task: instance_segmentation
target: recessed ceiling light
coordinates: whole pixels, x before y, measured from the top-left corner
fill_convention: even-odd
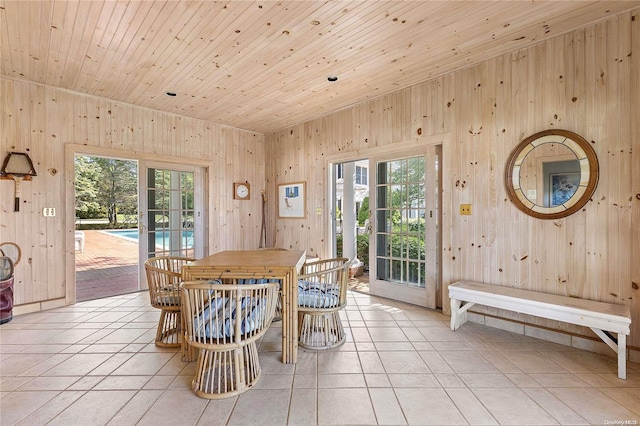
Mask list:
[[[334,82],[338,80],[338,77],[336,76],[331,76],[327,77],[327,79],[329,82]]]
[[[174,97],[178,95],[174,92],[166,92],[166,95],[169,96]]]

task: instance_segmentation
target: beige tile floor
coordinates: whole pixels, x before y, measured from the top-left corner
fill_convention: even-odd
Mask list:
[[[189,390],[195,363],[182,362],[177,350],[157,349],[153,343],[158,312],[150,308],[146,292],[101,299],[40,313],[16,316],[12,322],[0,326],[0,425],[214,425],[218,424],[241,425],[357,425],[500,424],[514,425],[589,424],[638,424],[640,420],[640,364],[628,363],[628,380],[618,380],[615,358],[563,346],[480,325],[468,323],[454,333],[448,329],[448,318],[441,313],[352,291],[342,318],[350,333],[347,343],[337,350],[325,352],[300,351],[297,366],[280,363],[280,323],[274,323],[260,345],[260,361],[264,371],[256,387],[237,397],[215,401],[200,399]]]

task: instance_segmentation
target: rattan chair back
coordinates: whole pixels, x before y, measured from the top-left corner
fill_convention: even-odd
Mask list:
[[[182,284],[184,314],[186,330],[185,335],[190,346],[199,349],[196,371],[192,384],[192,389],[197,396],[209,399],[227,398],[244,392],[255,385],[261,373],[256,341],[262,337],[269,327],[274,317],[277,302],[279,287],[277,282],[257,284],[237,284],[244,279],[231,279],[232,283],[222,284],[219,280],[201,281],[187,281]],[[229,282],[228,276],[224,281]]]
[[[176,256],[151,257],[144,262],[151,305],[156,308],[162,310],[156,334],[155,345],[162,347],[179,347],[182,331],[180,312],[182,307],[180,286],[182,266],[196,259]]]
[[[331,258],[308,263],[303,266],[302,272],[299,276],[298,287],[299,337],[299,346],[310,349],[330,349],[339,346],[345,342],[346,336],[338,312],[345,307],[347,303],[348,273],[350,262],[349,258]]]

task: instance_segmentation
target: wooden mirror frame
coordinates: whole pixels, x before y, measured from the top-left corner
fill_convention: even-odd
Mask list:
[[[507,161],[504,178],[508,196],[518,209],[531,216],[540,219],[555,219],[567,217],[579,210],[588,202],[595,191],[599,176],[599,165],[595,151],[584,138],[570,131],[558,129],[552,129],[536,133],[523,140],[513,151]],[[559,206],[545,207],[535,203],[528,199],[520,186],[520,170],[527,154],[537,147],[546,143],[562,144],[571,150],[575,155],[580,164],[580,182],[578,188],[568,201]]]

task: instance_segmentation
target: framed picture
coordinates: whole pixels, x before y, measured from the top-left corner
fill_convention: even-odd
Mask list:
[[[576,192],[580,183],[580,173],[554,173],[550,175],[550,187],[551,199],[550,206],[558,206],[567,202]]]
[[[297,183],[282,184],[278,185],[278,218],[305,218],[306,216],[305,182],[295,182]]]

